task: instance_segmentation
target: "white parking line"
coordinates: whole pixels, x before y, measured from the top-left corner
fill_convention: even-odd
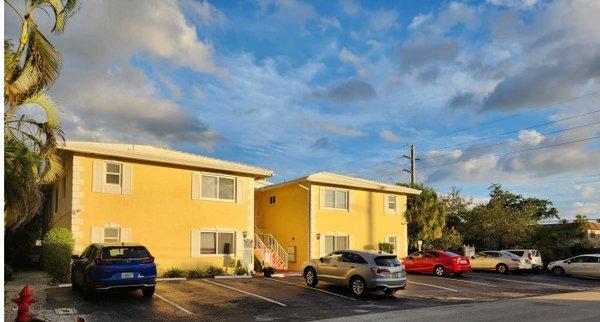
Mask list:
[[[562,288],[576,290],[584,290],[584,288],[577,287],[564,285],[556,284],[539,283],[537,282],[520,281],[502,278],[496,277],[489,277],[489,279],[493,279],[500,280],[508,282],[523,284],[534,285],[549,287],[556,288]]]
[[[497,286],[485,283],[478,282],[467,280],[451,278],[444,277],[443,279],[460,282],[472,284],[479,285],[481,285],[496,288]]]
[[[447,290],[455,292],[459,292],[455,289],[453,289],[445,287],[429,284],[416,282],[412,281],[407,281],[407,283],[422,285],[431,287],[436,288]]]
[[[157,293],[155,293],[154,296],[169,304],[178,309],[188,314],[193,315],[193,313],[192,312],[169,300],[165,298]]]
[[[226,285],[207,280],[208,279],[201,279],[205,282],[219,286],[233,290],[242,293],[255,297],[265,300],[272,303],[285,307],[287,307],[287,305],[283,303],[267,298],[257,294],[252,293],[239,289]]]
[[[318,291],[332,295],[351,300],[356,301],[356,299],[351,297],[346,296],[332,292],[325,290],[320,289],[313,287],[311,287],[304,285],[293,283],[272,278],[268,280],[270,280],[281,283],[289,284],[297,286],[304,288],[310,289]]]

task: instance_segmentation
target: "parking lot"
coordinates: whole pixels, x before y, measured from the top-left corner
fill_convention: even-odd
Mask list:
[[[286,319],[311,320],[387,311],[496,300],[589,290],[600,288],[600,280],[586,279],[571,277],[557,277],[545,274],[501,274],[472,272],[461,277],[451,277],[439,278],[427,275],[410,275],[406,289],[398,292],[393,296],[387,296],[381,293],[373,293],[364,298],[354,298],[346,288],[320,282],[317,288],[308,288],[301,277],[235,279],[199,279],[180,281],[159,282],[154,299],[144,299],[139,292],[100,295],[94,302],[85,302],[78,293],[68,288],[49,288],[47,304],[49,311],[59,307],[74,307],[86,321],[125,320],[207,319],[214,320],[256,320],[260,321]]]

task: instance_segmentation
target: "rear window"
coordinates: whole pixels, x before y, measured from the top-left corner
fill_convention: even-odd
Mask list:
[[[400,266],[400,263],[396,256],[379,256],[374,258],[374,260],[377,266],[383,266],[387,267],[396,266]]]
[[[447,256],[454,257],[462,256],[455,253],[447,251],[443,253]]]
[[[102,248],[102,259],[130,259],[149,258],[150,255],[147,249],[143,247],[128,247],[124,246],[122,247],[118,247]]]
[[[516,251],[508,251],[511,253],[518,256],[522,257],[524,255],[524,251],[518,251],[514,250]]]

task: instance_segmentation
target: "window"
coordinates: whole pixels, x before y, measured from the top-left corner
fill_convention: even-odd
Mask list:
[[[324,207],[334,209],[341,209],[348,210],[348,190],[330,189],[325,189],[324,196]]]
[[[270,196],[269,199],[269,204],[271,204],[271,205],[276,203],[276,196]]]
[[[386,242],[392,245],[392,252],[390,253],[395,253],[397,249],[397,237],[395,236],[389,236],[386,238]]]
[[[374,258],[374,260],[377,266],[389,267],[393,267],[400,266],[400,262],[395,255],[393,256],[379,256]]]
[[[117,227],[105,227],[104,229],[104,233],[103,242],[120,242],[121,238],[121,229]]]
[[[62,195],[63,199],[66,198],[67,183],[67,179],[66,176],[67,175],[63,176],[62,181],[62,193],[63,191]]]
[[[235,253],[235,236],[234,232],[216,232],[204,231],[200,233],[200,253],[207,255],[229,255]]]
[[[338,250],[349,249],[348,242],[349,237],[346,235],[344,236],[330,235],[326,235],[325,238],[325,253],[330,253]]]
[[[366,264],[367,262],[359,255],[354,253],[344,252],[342,255],[342,259],[344,262],[357,263],[362,264]]]
[[[54,213],[55,213],[59,211],[59,188],[57,184],[54,193]]]
[[[151,257],[149,253],[145,247],[140,247],[136,246],[134,247],[115,247],[103,248],[101,258],[104,259],[132,259],[149,258]]]
[[[112,162],[107,162],[106,165],[106,173],[105,182],[106,184],[117,185],[121,186],[121,175],[122,177],[121,168],[121,164]]]
[[[323,260],[324,262],[339,261],[342,256],[342,252],[335,252],[323,257]]]
[[[396,211],[396,196],[394,195],[387,195],[386,198],[386,211],[393,213],[397,212]]]
[[[201,184],[201,194],[202,198],[212,199],[227,200],[235,200],[235,178],[228,177],[224,177],[213,175],[202,175]]]

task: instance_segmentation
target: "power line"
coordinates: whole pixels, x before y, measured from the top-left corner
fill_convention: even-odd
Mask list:
[[[511,114],[505,117],[500,118],[495,120],[488,121],[477,125],[456,130],[445,134],[445,135],[434,138],[434,140],[451,136],[451,135],[462,132],[481,127],[509,119],[526,114],[532,112],[531,110],[527,110],[520,112]],[[595,91],[569,99],[556,102],[546,105],[549,106],[558,106],[575,101],[585,98],[589,96],[593,96],[599,94],[600,94],[600,90]],[[433,140],[432,139],[422,139],[413,143],[417,144],[422,142],[427,141]],[[537,111],[542,111],[541,109]]]
[[[568,120],[584,116],[589,115],[600,112],[600,108],[592,111],[571,116],[535,125],[519,129],[501,133],[500,134],[492,135],[481,138],[466,141],[458,143],[445,146],[438,150],[448,149],[446,148],[462,145],[473,142],[477,142],[489,139],[498,137],[517,133],[524,130],[528,130],[556,123],[562,121]]]
[[[569,131],[577,129],[595,125],[600,124],[600,120],[596,122],[590,123],[572,127],[564,129],[554,131],[543,133],[540,134],[544,135],[550,135]],[[506,140],[501,142],[493,144],[477,147],[472,148],[468,148],[469,153],[470,152],[479,150],[491,147],[499,146],[505,144],[513,142],[516,142],[513,140]]]
[[[508,152],[500,154],[490,155],[476,158],[468,159],[470,160],[457,161],[438,165],[434,165],[422,167],[420,169],[437,168],[442,167],[450,165],[468,162],[475,160],[485,159],[489,158],[498,157],[514,154],[523,153],[532,151],[545,149],[570,144],[582,142],[600,138],[600,136],[590,137],[571,141],[563,142],[545,146]]]

